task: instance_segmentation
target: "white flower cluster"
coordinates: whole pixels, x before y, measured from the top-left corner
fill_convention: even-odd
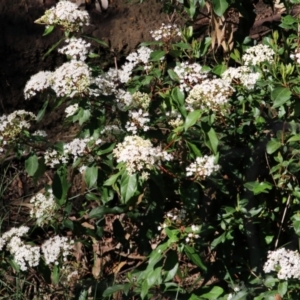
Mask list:
[[[126,136],[123,142],[118,144],[117,145],[113,152],[114,157],[116,158],[118,163],[123,162],[125,165],[128,173],[131,174],[141,171],[145,169],[151,170],[161,163],[160,162],[165,160],[168,161],[172,159],[172,156],[165,151],[163,151],[158,147],[154,148],[150,140],[145,140],[138,136]]]
[[[2,115],[0,118],[0,152],[5,151],[2,147],[6,145],[10,142],[16,139],[22,131],[22,130],[27,129],[31,127],[30,121],[36,120],[36,116],[32,113],[24,110],[17,110],[12,113],[8,115]]]
[[[149,130],[149,126],[145,125],[150,122],[149,113],[147,112],[143,112],[142,108],[137,111],[129,111],[128,118],[129,116],[129,122],[128,120],[125,126],[128,132],[130,132],[135,135],[138,131],[138,129],[140,129],[145,132]]]
[[[290,55],[290,57],[293,61],[294,59],[296,63],[299,64],[300,64],[300,53],[298,49],[296,49],[295,53]]]
[[[220,166],[214,163],[216,157],[212,156],[208,156],[206,155],[202,157],[197,157],[195,162],[191,163],[189,167],[186,168],[187,176],[193,176],[197,178],[204,179],[208,176],[209,176],[214,172],[219,170]]]
[[[41,92],[47,89],[50,85],[50,79],[52,72],[48,71],[41,71],[36,74],[32,76],[31,77],[26,84],[24,90],[24,95],[25,99],[28,99],[36,95],[37,92]]]
[[[22,226],[19,228],[13,228],[8,231],[4,233],[0,239],[0,249],[1,251],[6,244],[6,248],[13,256],[15,261],[20,267],[21,271],[26,271],[29,267],[34,267],[39,264],[40,256],[40,248],[37,246],[31,246],[23,242],[20,238],[28,233],[30,227]]]
[[[130,120],[126,123],[125,127],[128,131],[134,134],[137,134],[138,129],[145,131],[149,130],[149,128],[146,124],[150,122],[149,113],[146,111],[149,107],[151,99],[148,94],[142,93],[138,91],[132,95],[128,92],[124,91],[120,93],[120,90],[117,97],[118,108],[121,110],[129,110],[128,116]],[[133,109],[139,109],[137,110],[131,110]]]
[[[98,96],[98,90],[94,90],[89,87],[94,81],[91,76],[91,71],[87,64],[81,61],[72,60],[72,61],[64,63],[63,65],[59,67],[53,72],[40,72],[32,76],[26,84],[24,91],[25,99],[28,99],[36,95],[36,93],[44,90],[49,87],[53,89],[57,97],[68,97],[72,98],[78,96],[83,96],[90,95]]]
[[[174,68],[174,72],[178,75],[180,82],[180,89],[187,92],[191,90],[193,86],[200,83],[204,80],[207,79],[208,73],[207,71],[202,71],[202,66],[196,63],[190,64],[187,62],[182,62]]]
[[[124,90],[120,89],[118,91],[117,89],[115,96],[116,96],[116,100],[117,108],[122,111],[127,111],[130,107],[132,104],[133,99],[132,98],[132,94]]]
[[[51,26],[62,26],[65,31],[70,32],[75,32],[79,31],[79,29],[85,25],[89,25],[89,15],[87,11],[78,9],[77,5],[67,0],[62,0],[57,3],[58,4],[50,9],[45,11],[45,13],[42,17],[35,21],[35,23],[40,24]]]
[[[176,207],[174,210],[170,211],[164,216],[165,220],[165,222],[159,226],[158,225],[158,230],[160,231],[169,226],[170,222],[174,222],[179,223],[183,222],[186,218],[186,211],[187,210],[183,209],[178,210]]]
[[[54,149],[46,151],[44,155],[45,164],[53,168],[57,165],[62,164],[66,164],[72,157],[73,161],[83,156],[89,163],[94,161],[94,158],[90,152],[94,145],[98,145],[102,143],[101,139],[96,140],[91,137],[89,138],[84,138],[82,139],[76,138],[69,143],[63,145],[63,153],[59,153],[58,151]]]
[[[177,36],[181,36],[181,32],[177,25],[175,24],[171,24],[167,25],[163,23],[162,22],[162,27],[161,25],[160,29],[153,31],[151,29],[150,33],[154,40],[158,41],[160,40],[167,41]]]
[[[134,108],[140,108],[144,110],[146,110],[148,109],[150,105],[151,99],[148,94],[137,91],[138,92],[133,93],[132,96],[132,100],[131,107]]]
[[[124,91],[118,89],[118,85],[122,83],[127,83],[131,78],[133,70],[137,65],[142,64],[145,70],[151,69],[151,64],[149,63],[150,55],[153,51],[147,47],[140,47],[137,51],[130,54],[126,57],[127,62],[119,69],[110,68],[107,72],[101,75],[94,79],[94,82],[97,86],[102,95],[111,95],[116,94],[118,98],[118,95],[123,93]]]
[[[81,38],[74,38],[74,37],[70,39],[65,40],[68,45],[67,45],[62,48],[58,49],[58,52],[66,55],[72,59],[72,60],[76,60],[85,61],[89,52],[89,48],[92,45]]]
[[[222,111],[224,105],[228,103],[228,98],[232,95],[234,90],[228,81],[221,79],[214,79],[210,80],[205,80],[200,84],[195,85],[191,91],[186,99],[187,109],[191,111],[199,109],[204,110]]]
[[[54,214],[55,216],[56,204],[55,199],[51,189],[47,191],[46,195],[42,193],[39,193],[35,195],[35,196],[31,198],[30,203],[32,204],[32,208],[30,212],[31,217],[36,219],[36,223],[40,226],[47,224],[52,220],[53,220]]]
[[[265,273],[269,273],[273,271],[277,273],[277,277],[280,279],[286,280],[290,278],[300,279],[300,254],[296,251],[287,250],[284,248],[273,251],[269,251],[268,255],[268,259],[265,264],[263,269]]]
[[[193,242],[195,238],[196,239],[200,237],[199,234],[198,235],[200,229],[199,226],[192,224],[191,227],[191,232],[188,233],[187,236],[185,240],[187,243],[192,242]]]
[[[31,134],[33,135],[31,136],[36,136],[47,137],[48,133],[47,135],[46,131],[42,130],[37,130]]]
[[[247,65],[256,66],[264,62],[268,62],[271,63],[274,61],[274,57],[275,53],[269,46],[261,44],[260,44],[258,45],[257,45],[247,49],[242,57],[242,59],[244,63],[244,65],[249,66]]]
[[[43,243],[41,247],[44,257],[46,264],[50,264],[53,263],[57,265],[59,264],[58,260],[62,254],[63,257],[64,262],[65,261],[67,260],[67,256],[69,256],[73,248],[74,242],[73,240],[69,240],[69,239],[65,237],[56,236],[52,238]]]
[[[88,88],[92,83],[91,73],[90,69],[87,64],[81,61],[73,60],[65,63],[54,71],[50,78],[50,83],[51,87],[55,92],[58,97],[64,97],[66,96],[72,98],[77,96],[81,96],[90,95],[92,91]]]
[[[184,123],[183,118],[182,120],[182,116],[179,112],[173,111],[171,113],[169,112],[166,113],[166,116],[169,118],[168,123],[171,127],[176,128],[183,125]]]
[[[57,164],[63,163],[67,163],[71,158],[75,162],[79,158],[84,158],[84,162],[90,163],[94,162],[95,158],[92,152],[96,146],[100,145],[104,142],[102,139],[91,137],[86,138],[76,138],[63,146],[63,154],[59,154],[56,150],[52,150],[51,152],[47,152],[47,157],[45,153],[45,163],[46,163],[53,167]]]
[[[68,117],[73,116],[78,110],[79,107],[77,103],[72,105],[71,105],[65,108],[67,109],[65,109],[66,117]]]
[[[251,69],[247,66],[239,66],[241,67],[233,68],[231,67],[226,70],[222,75],[222,79],[230,82],[231,84],[233,80],[236,83],[241,83],[247,90],[253,89],[257,81],[260,77],[260,73],[256,72],[252,72]]]

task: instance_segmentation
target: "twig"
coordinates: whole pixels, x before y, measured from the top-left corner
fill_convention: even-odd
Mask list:
[[[288,198],[285,209],[284,208],[284,212],[282,217],[280,226],[279,230],[275,244],[275,249],[277,248],[279,240],[280,235],[282,230],[283,224],[286,214],[288,208],[290,203],[291,195],[289,195]]]

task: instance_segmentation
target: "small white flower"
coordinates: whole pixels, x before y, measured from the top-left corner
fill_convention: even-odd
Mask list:
[[[254,66],[261,64],[261,63],[266,62],[272,63],[274,61],[274,57],[275,53],[269,46],[261,44],[257,45],[247,49],[242,57],[245,66],[251,65]]]
[[[159,147],[155,148],[149,140],[145,140],[138,136],[126,136],[123,142],[118,144],[117,145],[113,152],[114,157],[116,158],[118,163],[122,161],[125,165],[128,173],[131,174],[144,171],[145,169],[150,170],[154,168],[159,165],[161,161],[167,160],[167,161],[172,159],[172,156],[165,151],[162,151]]]
[[[211,175],[214,172],[219,170],[220,166],[215,164],[214,163],[215,157],[213,156],[208,156],[206,155],[202,157],[197,157],[195,162],[190,164],[190,166],[186,168],[187,174],[187,176],[194,176],[201,179],[205,179],[206,177]]]
[[[55,7],[45,11],[44,15],[42,17],[35,21],[35,23],[47,25],[61,26],[65,30],[69,32],[79,31],[79,29],[85,25],[89,25],[89,15],[87,11],[78,9],[77,5],[67,0],[60,0]]]

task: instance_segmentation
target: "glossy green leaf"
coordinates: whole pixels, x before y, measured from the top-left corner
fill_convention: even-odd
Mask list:
[[[165,56],[166,52],[161,50],[155,50],[157,51],[153,51],[150,55],[150,61],[158,61],[160,60]]]
[[[291,97],[291,92],[288,88],[282,87],[278,87],[274,89],[271,94],[271,99],[273,102],[273,108],[276,108],[282,105],[288,101]]]
[[[201,110],[196,110],[191,112],[187,115],[184,126],[185,130],[185,131],[192,126],[196,124],[196,123],[199,119],[201,115]]]
[[[126,172],[122,174],[121,181],[121,189],[120,187],[121,193],[121,198],[123,203],[126,203],[133,197],[137,190],[137,176],[136,174],[130,175]]]
[[[270,154],[274,153],[276,151],[280,148],[282,144],[278,140],[274,139],[272,139],[267,143],[266,150],[268,154]]]

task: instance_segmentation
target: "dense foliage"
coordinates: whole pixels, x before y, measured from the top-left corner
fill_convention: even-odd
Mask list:
[[[24,90],[25,99],[30,102],[38,94],[45,99],[43,107],[36,117],[32,112],[18,111],[1,117],[0,146],[4,153],[16,153],[19,158],[25,157],[25,170],[38,183],[48,169],[54,175],[42,191],[31,198],[30,226],[7,228],[0,239],[2,270],[12,269],[20,276],[27,276],[34,269],[45,282],[33,291],[37,300],[59,287],[63,290],[62,299],[279,299],[297,299],[300,276],[299,236],[300,232],[300,187],[298,178],[300,174],[299,89],[300,56],[299,39],[299,19],[288,14],[282,18],[280,26],[259,43],[246,37],[242,43],[227,42],[219,27],[228,9],[240,8],[235,1],[165,1],[166,11],[180,13],[191,22],[203,8],[207,9],[213,23],[209,36],[199,39],[195,38],[192,25],[181,28],[174,24],[164,24],[150,31],[154,41],[144,42],[121,63],[112,61],[110,69],[102,70],[98,64],[102,57],[90,51],[91,44],[107,48],[102,41],[82,35],[82,27],[90,22],[88,14],[66,0],[62,0],[35,22],[46,25],[45,34],[49,34],[58,26],[65,34],[51,50],[65,54],[68,60],[53,72],[42,71],[31,77]],[[71,141],[48,145],[45,131],[30,132],[30,124],[43,118],[49,104],[53,107],[66,106],[66,122],[78,124],[78,135]],[[78,175],[82,183],[77,195],[72,188]],[[37,229],[43,239],[34,244]],[[287,13],[295,3],[285,1]],[[214,61],[224,54],[224,61]]]

